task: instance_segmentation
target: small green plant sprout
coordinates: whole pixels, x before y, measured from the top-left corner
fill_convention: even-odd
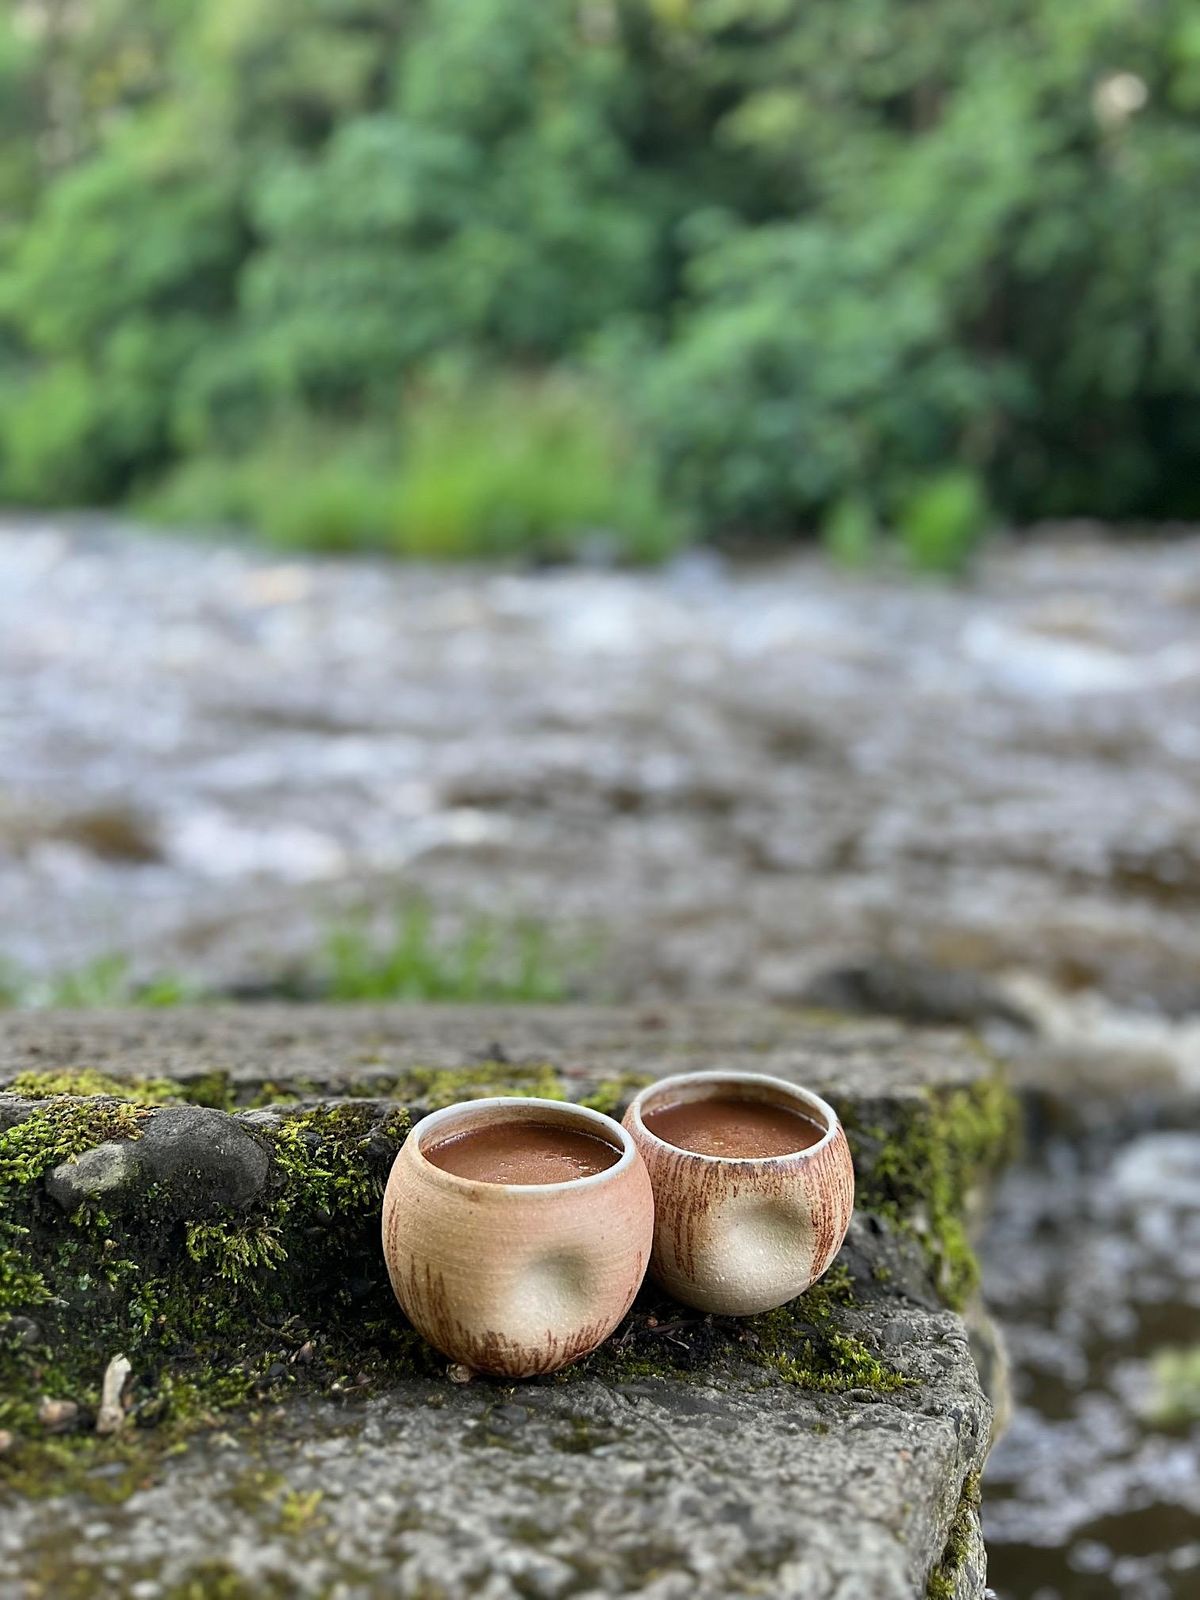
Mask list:
[[[506,923],[489,917],[473,917],[456,932],[439,932],[431,906],[421,899],[402,906],[389,929],[377,933],[364,918],[352,919],[332,929],[325,946],[329,998],[338,1001],[384,1000],[556,1002],[568,992],[568,976],[562,955],[547,927],[525,918]]]

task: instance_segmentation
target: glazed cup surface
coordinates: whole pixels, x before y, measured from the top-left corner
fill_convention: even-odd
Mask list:
[[[655,1226],[650,1271],[671,1297],[706,1311],[727,1315],[747,1315],[779,1307],[805,1290],[829,1268],[842,1245],[853,1209],[854,1173],[848,1142],[836,1113],[819,1095],[775,1077],[731,1072],[689,1073],[659,1081],[640,1092],[623,1119],[649,1170],[655,1205]],[[802,1113],[825,1130],[818,1142],[797,1152],[760,1158],[704,1155],[669,1143],[648,1129],[642,1117],[655,1109],[684,1101],[713,1098],[756,1100]]]
[[[551,1372],[590,1352],[615,1328],[631,1306],[646,1271],[653,1237],[653,1201],[648,1173],[630,1135],[614,1120],[586,1108],[551,1100],[503,1097],[465,1102],[431,1114],[415,1126],[393,1163],[383,1201],[383,1247],[392,1287],[405,1314],[423,1336],[446,1355],[478,1371],[511,1377]],[[602,1138],[620,1153],[613,1166],[583,1177],[551,1184],[511,1184],[476,1181],[450,1173],[428,1161],[423,1149],[434,1141],[478,1127],[521,1121],[555,1125]]]

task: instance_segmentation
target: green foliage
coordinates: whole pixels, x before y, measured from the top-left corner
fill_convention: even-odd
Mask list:
[[[101,955],[78,968],[64,970],[42,978],[28,976],[11,967],[0,967],[0,1007],[11,1005],[33,1009],[112,1008],[128,1006],[160,1007],[181,1004],[203,998],[203,991],[198,985],[179,975],[165,972],[145,980],[135,979],[129,960],[120,953]]]
[[[990,518],[1080,512],[1120,516],[1200,515],[1194,460],[1200,447],[1200,212],[1191,201],[1200,153],[1200,37],[1191,0],[1063,6],[1048,0],[815,0],[617,0],[610,5],[504,0],[211,0],[107,0],[32,32],[18,7],[0,32],[0,496],[43,503],[128,499],[192,521],[246,520],[284,544],[428,554],[570,554],[597,530],[632,559],[661,557],[686,530],[788,534],[819,526],[840,558],[861,565],[890,526],[916,568],[957,570]]]
[[[899,534],[909,561],[917,571],[952,573],[962,570],[986,528],[988,516],[986,502],[978,481],[973,474],[958,470],[941,474],[925,481],[903,501],[898,518]]]
[[[981,1488],[978,1476],[972,1473],[965,1479],[959,1502],[942,1556],[929,1575],[926,1592],[926,1600],[956,1600],[963,1587],[963,1567],[971,1552],[978,1534],[978,1519],[981,1502]]]
[[[664,509],[653,464],[589,396],[562,382],[555,385],[511,385],[435,392],[414,409],[404,451],[397,506],[400,545],[406,553],[425,556],[509,555],[529,550],[551,556],[567,555],[582,537],[609,537],[618,553],[635,560],[662,558],[678,542],[679,522]]]
[[[564,998],[568,987],[562,952],[554,947],[550,933],[541,924],[525,921],[504,925],[482,917],[473,920],[457,935],[438,934],[431,909],[424,901],[413,901],[398,911],[392,930],[381,938],[363,920],[348,922],[333,930],[326,943],[328,998],[337,1001],[385,1000],[553,1002]]]
[[[593,391],[562,375],[553,383],[479,376],[427,383],[410,396],[395,427],[353,431],[290,426],[270,436],[252,456],[238,461],[205,456],[191,462],[144,501],[144,509],[159,521],[247,521],[283,547],[334,550],[369,548],[429,559],[526,555],[559,558],[597,541],[628,561],[659,560],[679,543],[683,523],[665,507],[653,459]]]

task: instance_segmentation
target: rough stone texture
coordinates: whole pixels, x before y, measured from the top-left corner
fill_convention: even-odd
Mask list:
[[[46,1191],[65,1212],[72,1212],[87,1202],[104,1203],[119,1211],[122,1200],[141,1188],[141,1168],[132,1143],[115,1141],[102,1144],[84,1152],[74,1160],[55,1167],[45,1179]]]
[[[502,1075],[504,1064],[551,1064],[574,1090],[630,1074],[652,1076],[733,1066],[791,1078],[832,1096],[852,1094],[857,1103],[911,1095],[926,1086],[949,1087],[975,1084],[995,1069],[965,1035],[945,1030],[917,1030],[886,1020],[838,1019],[811,1013],[733,1003],[703,1006],[645,1006],[627,1010],[581,1007],[231,1006],[107,1013],[11,1013],[0,1016],[0,1085],[22,1071],[94,1068],[117,1077],[164,1075],[187,1083],[223,1071],[237,1093],[247,1097],[268,1084],[334,1094],[352,1085],[360,1091],[411,1069],[481,1067]]]
[[[222,1593],[423,1600],[553,1600],[638,1594],[657,1600],[767,1596],[778,1600],[916,1600],[945,1549],[965,1485],[983,1467],[992,1423],[961,1319],[938,1304],[920,1248],[875,1216],[858,1215],[841,1258],[855,1284],[844,1325],[912,1383],[899,1391],[813,1392],[749,1358],[671,1378],[588,1374],[509,1385],[410,1378],[367,1398],[298,1400],[258,1422],[196,1437],[119,1506],[98,1506],[80,1492],[48,1502],[9,1497],[0,1520],[0,1600],[39,1600],[98,1591],[149,1600]],[[265,1082],[323,1092],[382,1083],[413,1068],[478,1066],[496,1076],[521,1063],[553,1063],[573,1092],[631,1072],[646,1076],[715,1065],[769,1070],[827,1090],[843,1108],[879,1114],[925,1089],[974,1084],[990,1067],[960,1036],[744,1008],[634,1011],[411,1008],[214,1010],[121,1016],[10,1016],[0,1021],[0,1074],[88,1065],[109,1072],[198,1078],[220,1069],[247,1095]],[[226,1126],[253,1128],[276,1113],[251,1109],[233,1119],[206,1112],[191,1131],[225,1138]],[[661,1323],[663,1341],[684,1338],[699,1318],[671,1307]],[[163,1108],[147,1115],[142,1146],[181,1117]],[[982,1563],[963,1572],[959,1600],[980,1600]]]
[[[680,1378],[541,1380],[510,1385],[477,1380],[464,1387],[417,1378],[369,1400],[297,1402],[258,1427],[201,1436],[122,1506],[98,1507],[79,1494],[55,1502],[12,1500],[0,1521],[0,1595],[22,1600],[94,1591],[155,1599],[237,1574],[250,1594],[507,1600],[641,1594],[660,1600],[767,1595],[785,1600],[914,1600],[949,1538],[963,1483],[983,1462],[990,1423],[960,1319],[930,1303],[917,1259],[905,1242],[858,1219],[846,1253],[866,1297],[852,1321],[913,1384],[898,1393],[817,1394],[792,1387],[757,1368]],[[980,1600],[984,1568],[978,1564],[958,1591],[962,1600]],[[872,1292],[870,1269],[887,1262],[892,1279]]]

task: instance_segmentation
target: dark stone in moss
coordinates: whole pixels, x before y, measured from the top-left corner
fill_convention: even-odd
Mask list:
[[[269,1159],[257,1142],[225,1111],[199,1106],[181,1106],[162,1109],[151,1119],[137,1147],[139,1159],[157,1190],[180,1216],[201,1217],[231,1206],[242,1207],[261,1191],[268,1175]]]
[[[270,1162],[264,1149],[226,1112],[194,1106],[160,1108],[148,1122],[139,1140],[103,1143],[56,1167],[46,1179],[47,1192],[69,1213],[88,1202],[118,1213],[131,1209],[152,1193],[156,1209],[179,1217],[202,1218],[245,1205],[259,1193],[267,1178]]]

